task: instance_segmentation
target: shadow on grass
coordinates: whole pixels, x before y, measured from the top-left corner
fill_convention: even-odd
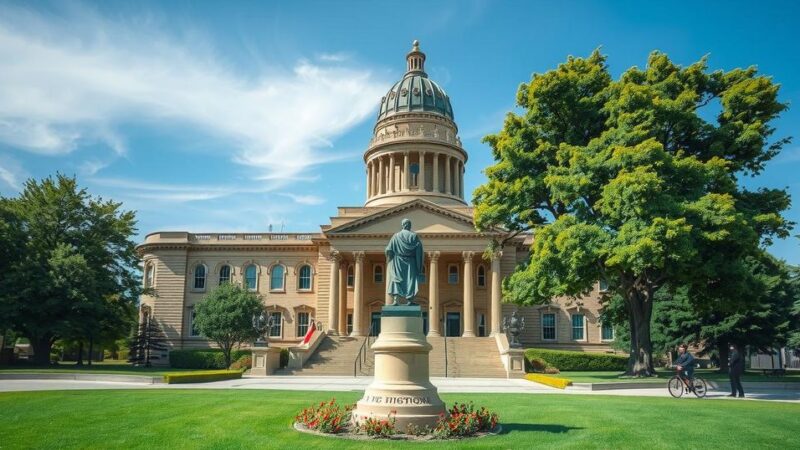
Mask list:
[[[581,427],[575,427],[553,424],[540,424],[518,423],[501,423],[502,427],[502,435],[518,432],[541,432],[559,434],[567,433],[573,430],[581,430],[585,428]]]

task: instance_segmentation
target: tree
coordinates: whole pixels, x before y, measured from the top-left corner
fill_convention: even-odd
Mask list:
[[[140,291],[135,244],[131,239],[136,232],[134,212],[120,210],[122,204],[90,196],[86,190],[78,187],[76,179],[59,174],[54,178],[48,177],[40,182],[28,180],[20,197],[11,199],[1,199],[4,218],[11,218],[0,230],[0,234],[10,234],[6,230],[10,229],[17,246],[6,263],[8,267],[0,300],[0,316],[9,317],[10,327],[30,339],[37,363],[47,364],[52,343],[60,337],[93,339],[105,323],[124,310],[130,311],[137,300]]]
[[[254,340],[258,336],[252,325],[252,315],[260,315],[263,310],[263,305],[259,296],[234,283],[225,283],[216,288],[204,298],[202,302],[195,306],[195,315],[194,322],[200,334],[216,342],[222,350],[227,368],[231,363],[231,351],[235,345]]]
[[[696,292],[722,289],[721,280],[729,280],[746,270],[742,261],[775,236],[786,237],[792,225],[780,215],[790,205],[787,192],[777,189],[746,190],[738,183],[741,176],[758,174],[768,160],[775,156],[789,139],[770,140],[774,130],[769,124],[787,107],[777,100],[779,87],[754,68],[709,72],[705,58],[687,67],[676,66],[664,53],[651,53],[646,69],[632,68],[613,81],[603,56],[596,50],[589,58],[570,58],[555,70],[534,76],[517,91],[517,105],[525,110],[524,115],[508,114],[501,132],[486,137],[496,163],[485,170],[488,181],[474,192],[475,220],[479,230],[501,225],[509,231],[507,239],[526,231],[535,233],[529,259],[503,282],[504,298],[519,304],[542,304],[556,298],[586,295],[600,279],[608,283],[610,292],[620,295],[629,324],[631,345],[628,375],[654,375],[650,326],[656,292],[667,284],[691,286]]]
[[[151,367],[151,360],[154,353],[167,350],[166,340],[164,334],[159,325],[157,320],[153,319],[149,307],[143,306],[143,312],[142,319],[137,328],[136,327],[128,345],[130,350],[128,361],[133,364],[147,367]]]
[[[800,352],[800,266],[794,266],[790,268],[790,281],[794,295],[793,318],[793,323],[788,342],[788,346],[798,352]]]

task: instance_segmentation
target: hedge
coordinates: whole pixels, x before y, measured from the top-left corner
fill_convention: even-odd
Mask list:
[[[174,368],[199,369],[227,369],[222,351],[217,349],[204,349],[200,350],[174,350],[169,352],[170,366]],[[231,361],[238,361],[242,356],[251,355],[250,350],[231,350]]]
[[[200,383],[236,379],[242,378],[243,370],[216,370],[214,371],[182,372],[168,373],[163,375],[164,382],[168,384],[189,383]]]
[[[526,359],[530,362],[534,359],[539,359],[556,368],[562,371],[621,371],[626,369],[628,361],[628,356],[598,353],[590,353],[574,351],[551,350],[545,349],[532,348],[525,351]]]
[[[568,386],[572,385],[572,381],[568,379],[556,377],[540,374],[535,374],[531,373],[525,375],[525,379],[542,384],[560,389],[564,389]]]

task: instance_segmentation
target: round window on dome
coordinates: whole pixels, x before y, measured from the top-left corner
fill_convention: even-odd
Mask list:
[[[408,92],[409,91],[405,88],[404,87],[401,91],[401,96],[405,97],[406,95],[407,97]]]
[[[420,92],[419,88],[415,87],[413,90],[413,94],[416,96],[420,96]]]

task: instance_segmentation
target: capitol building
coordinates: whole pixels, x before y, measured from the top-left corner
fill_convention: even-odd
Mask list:
[[[499,252],[486,254],[489,243],[507,236],[503,228],[476,232],[471,205],[464,188],[464,172],[470,156],[460,140],[450,97],[425,72],[426,57],[416,41],[406,57],[407,71],[380,99],[373,133],[363,155],[367,194],[363,206],[341,206],[319,230],[294,233],[244,233],[165,231],[149,233],[138,249],[144,264],[144,282],[152,294],[141,296],[142,309],[160,324],[171,349],[207,348],[214,344],[199,335],[193,324],[193,307],[222,282],[235,282],[260,295],[275,325],[268,332],[271,346],[297,347],[312,326],[325,336],[318,347],[317,367],[334,367],[339,357],[348,368],[363,340],[380,332],[380,308],[387,303],[385,246],[404,218],[410,219],[425,248],[425,260],[418,301],[424,312],[424,331],[433,345],[432,359],[442,342],[446,359],[447,346],[474,345],[459,349],[489,358],[496,352],[495,336],[502,333],[503,318],[518,309],[526,323],[520,339],[525,346],[592,351],[609,351],[614,329],[600,322],[599,287],[582,299],[555,299],[548,305],[521,307],[503,303],[501,281],[528,257],[532,235],[521,235],[507,241]],[[457,360],[444,367],[457,367]],[[167,363],[166,353],[159,362]],[[431,371],[438,370],[432,360]]]

